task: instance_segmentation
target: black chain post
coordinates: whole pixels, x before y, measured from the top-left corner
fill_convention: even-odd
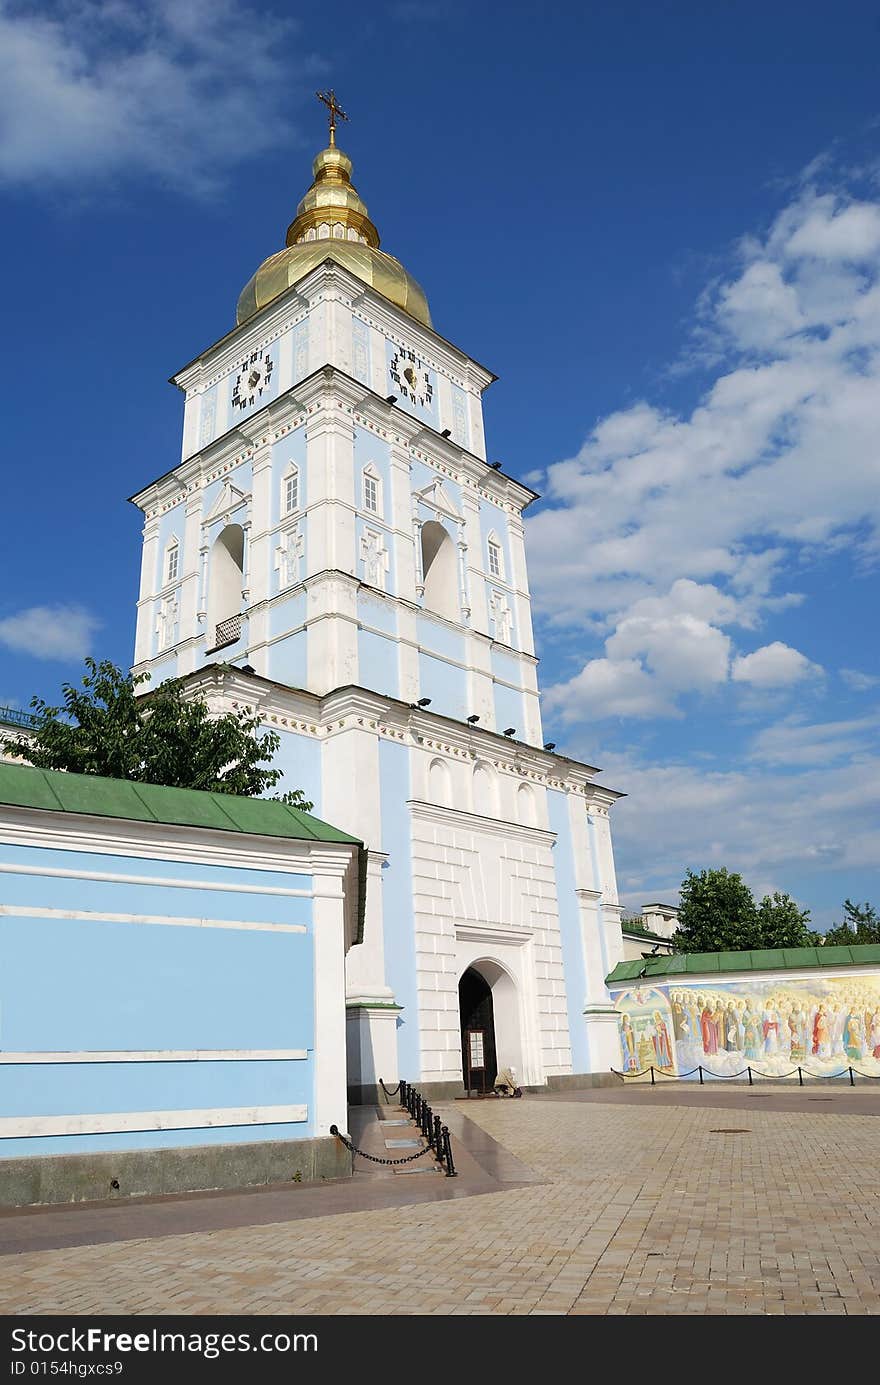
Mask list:
[[[407,1084],[405,1080],[401,1078],[400,1083],[400,1106],[405,1109],[407,1101]]]
[[[651,1082],[652,1088],[655,1084],[655,1080],[654,1069],[653,1064],[650,1069]]]
[[[457,1176],[453,1160],[450,1136],[448,1128],[445,1124],[442,1128],[442,1133],[447,1177],[453,1177]]]
[[[848,1070],[849,1071],[850,1085],[854,1087],[854,1079],[853,1070],[851,1065]]]
[[[752,1070],[750,1065],[747,1069],[748,1075],[748,1081],[750,1086],[753,1086]]]
[[[444,1156],[440,1116],[435,1115],[433,1123],[433,1147],[438,1157],[442,1163]]]

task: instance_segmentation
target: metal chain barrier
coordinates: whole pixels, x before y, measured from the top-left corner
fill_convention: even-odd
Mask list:
[[[401,1085],[400,1081],[394,1089],[389,1089],[380,1077],[379,1082],[383,1092],[388,1097],[392,1097],[400,1093]]]
[[[332,1125],[329,1132],[338,1138],[352,1153],[372,1162],[382,1165],[399,1165],[411,1162],[433,1151],[430,1146],[422,1149],[411,1155],[393,1159],[374,1156],[362,1150],[353,1144],[346,1136],[342,1135],[336,1126]]]
[[[377,1164],[390,1166],[407,1164],[431,1152],[443,1167],[446,1177],[456,1177],[449,1127],[442,1124],[439,1116],[435,1115],[426,1101],[412,1085],[401,1079],[394,1091],[390,1093],[380,1077],[380,1086],[389,1095],[400,1094],[400,1105],[419,1128],[419,1133],[426,1143],[424,1148],[411,1155],[394,1158],[385,1158],[371,1155],[356,1146],[333,1125],[329,1132],[339,1139],[352,1153]]]
[[[804,1075],[812,1079],[823,1080],[841,1078],[848,1074],[850,1085],[855,1086],[854,1076],[857,1075],[868,1080],[880,1080],[880,1075],[864,1073],[852,1066],[835,1073],[817,1073],[799,1066],[786,1073],[767,1074],[750,1066],[736,1073],[716,1073],[711,1068],[701,1065],[684,1073],[671,1073],[653,1066],[648,1069],[644,1069],[634,1073],[624,1073],[612,1068],[611,1072],[625,1081],[645,1076],[650,1073],[651,1086],[655,1086],[655,1074],[671,1080],[679,1080],[686,1079],[698,1072],[700,1085],[704,1085],[704,1075],[714,1080],[735,1080],[747,1075],[749,1086],[753,1085],[754,1076],[770,1081],[779,1079],[786,1080],[797,1075],[800,1087],[804,1085]]]

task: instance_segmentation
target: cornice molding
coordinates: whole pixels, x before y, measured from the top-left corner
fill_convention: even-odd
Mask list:
[[[414,819],[419,819],[439,825],[460,827],[467,830],[488,833],[543,846],[551,850],[557,840],[557,833],[506,820],[469,812],[461,809],[440,806],[409,798],[407,805]]]

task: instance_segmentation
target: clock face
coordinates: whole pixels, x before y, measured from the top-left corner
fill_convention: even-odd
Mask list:
[[[240,363],[238,373],[233,386],[232,401],[233,407],[243,410],[256,402],[269,385],[274,367],[273,360],[267,351],[262,353],[254,351]]]
[[[424,407],[430,407],[433,399],[433,387],[428,370],[413,351],[399,347],[390,360],[389,371],[390,378],[399,393],[413,402]]]

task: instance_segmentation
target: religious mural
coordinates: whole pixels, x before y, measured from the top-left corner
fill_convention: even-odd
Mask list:
[[[797,1067],[821,1077],[845,1072],[850,1066],[867,1075],[880,1076],[880,974],[842,974],[790,979],[784,975],[717,982],[671,981],[621,991],[616,1000],[621,1049],[621,1072],[632,1075],[653,1068],[682,1077],[702,1065],[704,1075],[732,1076],[748,1067],[767,1076],[796,1076]]]

